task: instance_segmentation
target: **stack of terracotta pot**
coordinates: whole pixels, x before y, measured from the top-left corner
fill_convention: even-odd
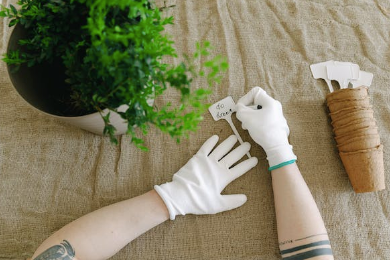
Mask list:
[[[340,156],[350,180],[355,192],[359,193],[377,191],[385,189],[384,175],[383,148],[381,144],[372,108],[370,104],[367,87],[341,89],[328,94],[326,98],[329,109],[338,149]]]

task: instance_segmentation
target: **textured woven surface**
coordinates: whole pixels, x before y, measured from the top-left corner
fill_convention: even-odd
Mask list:
[[[224,54],[229,60],[230,68],[222,84],[214,90],[210,104],[229,95],[236,100],[256,85],[262,86],[269,94],[281,101],[291,130],[290,141],[298,158],[298,165],[317,203],[328,230],[336,259],[388,259],[390,252],[390,189],[378,193],[354,194],[338,154],[324,98],[328,92],[325,82],[312,79],[309,64],[332,59],[357,63],[364,70],[374,73],[374,81],[369,93],[384,149],[384,158],[387,187],[389,187],[390,107],[390,89],[388,85],[390,78],[390,3],[384,0],[308,1],[277,0],[255,1],[177,1],[169,0],[166,5],[176,4],[175,8],[168,10],[168,15],[174,15],[176,24],[167,30],[173,36],[179,53],[194,52],[195,41],[210,40],[215,47],[214,52]],[[157,184],[171,180],[172,175],[190,158],[210,135],[219,134],[223,139],[232,133],[225,121],[214,122],[211,116],[206,114],[198,132],[178,145],[168,137],[152,129],[146,140],[150,153],[141,152],[130,145],[128,137],[122,137],[117,147],[110,144],[108,139],[74,128],[40,113],[29,107],[17,94],[10,83],[3,63],[0,69],[0,259],[23,259],[30,256],[45,238],[69,222],[97,208],[144,193]],[[279,259],[271,180],[264,152],[253,143],[251,154],[260,158],[258,167],[227,187],[226,193],[246,193],[249,201],[239,209],[212,216],[193,216],[179,217],[174,221],[168,221],[143,235],[119,252],[113,259],[268,259]],[[0,21],[2,28],[1,49],[3,54],[9,34],[8,26]],[[165,98],[156,103],[176,98],[174,92],[167,92]],[[239,130],[244,140],[251,140],[245,131]]]

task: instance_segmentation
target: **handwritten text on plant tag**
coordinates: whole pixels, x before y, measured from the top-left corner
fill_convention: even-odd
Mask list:
[[[229,96],[217,102],[208,108],[215,121],[217,121],[221,119],[226,119],[226,117],[231,116],[232,113],[236,111],[236,106],[231,96]]]

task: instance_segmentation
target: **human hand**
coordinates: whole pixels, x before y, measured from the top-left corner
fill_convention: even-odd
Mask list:
[[[254,87],[253,89],[237,101],[237,111],[236,116],[242,123],[242,128],[248,130],[250,135],[256,143],[263,147],[267,155],[267,157],[271,170],[281,167],[287,163],[296,161],[296,157],[288,140],[289,130],[286,119],[284,117],[281,103],[268,95],[264,90],[259,87]]]
[[[247,198],[244,194],[226,195],[221,195],[221,193],[228,184],[254,167],[258,162],[257,158],[253,157],[244,161],[233,167],[230,167],[241,159],[250,149],[250,143],[244,143],[229,153],[237,141],[237,138],[233,135],[225,140],[213,150],[218,141],[219,137],[214,135],[205,142],[200,149],[173,177],[172,182],[154,186],[155,190],[160,196],[166,205],[170,215],[170,219],[174,220],[176,215],[195,214],[214,214],[236,208],[242,205],[246,202]]]

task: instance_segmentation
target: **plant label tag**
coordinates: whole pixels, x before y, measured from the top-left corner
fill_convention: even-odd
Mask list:
[[[329,65],[333,65],[334,63],[333,59],[328,61],[310,65],[310,67],[312,74],[315,79],[324,79],[327,84],[330,91],[331,92],[335,91],[334,90],[330,80],[328,78],[327,74],[327,70],[326,66]]]
[[[327,75],[327,71],[326,66],[329,65],[334,65],[334,61],[333,60],[329,60],[329,61],[313,64],[310,65],[310,67],[312,74],[315,79],[328,79]]]
[[[347,88],[348,84],[348,79],[349,79],[353,78],[352,67],[350,66],[344,66],[328,65],[327,67],[326,65],[327,71],[328,79],[332,80],[336,80],[339,84],[341,89],[346,88]]]
[[[373,74],[365,71],[360,71],[359,78],[358,80],[352,80],[351,82],[354,88],[362,86],[370,87],[372,83],[373,78]]]
[[[360,69],[358,65],[348,62],[335,62],[335,65],[329,65],[325,68],[327,68],[327,74],[329,79],[338,81],[339,84],[341,89],[347,88],[351,80],[356,80],[360,77],[359,76]]]
[[[236,105],[234,101],[231,96],[229,96],[217,102],[211,106],[209,107],[209,111],[211,114],[214,120],[217,121],[221,119],[226,119],[226,117],[231,117],[231,114],[236,111]]]
[[[353,88],[363,86],[370,87],[373,79],[373,74],[365,71],[360,71],[360,65],[349,62],[342,62],[330,60],[328,61],[310,65],[310,67],[312,74],[315,79],[324,79],[328,85],[330,92],[333,92],[333,88],[330,80],[336,80],[339,84],[341,89],[348,88],[351,83]]]
[[[236,112],[236,105],[232,97],[230,96],[229,96],[215,103],[209,107],[209,111],[211,114],[214,120],[217,121],[221,119],[225,119],[229,124],[241,145],[243,141],[234,125],[231,117],[234,112]],[[252,158],[249,152],[247,154],[248,158]]]
[[[359,77],[360,68],[359,65],[349,62],[341,62],[335,61],[334,64],[336,66],[350,66],[351,68],[352,75],[351,78],[348,79],[352,80],[357,80]]]

